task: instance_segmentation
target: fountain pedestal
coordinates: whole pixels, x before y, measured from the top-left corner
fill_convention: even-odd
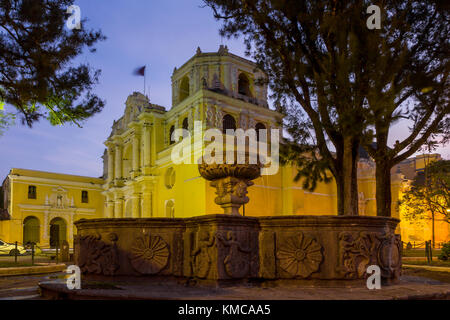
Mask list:
[[[255,164],[249,163],[250,154],[247,151],[242,164],[237,163],[229,164],[225,163],[221,164],[211,163],[213,164],[208,164],[203,161],[198,165],[198,169],[201,176],[207,180],[211,181],[210,185],[216,189],[216,194],[215,203],[221,206],[224,210],[224,214],[239,215],[240,206],[249,202],[249,198],[246,196],[248,187],[254,184],[252,181],[261,175],[262,164],[258,161]],[[226,163],[226,157],[222,160]]]

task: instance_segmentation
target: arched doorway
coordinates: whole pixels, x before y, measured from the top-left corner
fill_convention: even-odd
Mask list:
[[[52,219],[50,222],[50,247],[56,247],[57,243],[60,247],[62,241],[68,240],[66,235],[67,231],[67,225],[64,219],[63,219],[59,217]]]
[[[34,243],[36,243],[35,244],[40,242],[40,224],[39,219],[33,216],[29,216],[24,219],[23,224],[23,244]]]

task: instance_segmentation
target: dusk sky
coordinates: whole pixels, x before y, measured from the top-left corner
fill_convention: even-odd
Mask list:
[[[108,39],[96,45],[97,52],[84,54],[79,61],[87,62],[93,67],[102,70],[100,82],[95,89],[96,93],[106,101],[106,105],[102,112],[86,121],[81,129],[73,125],[52,126],[43,120],[30,128],[22,125],[19,120],[0,137],[2,152],[0,159],[0,182],[4,179],[11,168],[22,168],[97,177],[102,174],[102,155],[105,147],[103,143],[109,135],[113,120],[120,118],[123,113],[127,96],[134,91],[143,91],[143,78],[131,74],[136,67],[147,65],[147,86],[150,86],[150,101],[171,109],[171,84],[170,77],[175,66],[179,67],[194,54],[198,46],[205,52],[217,51],[221,43],[226,44],[232,53],[244,56],[244,46],[241,39],[235,40],[221,39],[218,33],[220,23],[215,21],[210,8],[201,8],[202,0],[171,0],[159,1],[137,0],[133,1],[117,0],[102,1],[98,0],[75,1],[81,9],[81,16],[89,20],[86,27],[101,30]],[[391,142],[404,137],[408,131],[406,123],[395,126],[391,136]],[[450,146],[436,150],[446,159],[450,159]]]

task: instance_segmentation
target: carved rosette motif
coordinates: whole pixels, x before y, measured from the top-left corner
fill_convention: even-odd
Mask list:
[[[145,235],[136,238],[132,244],[130,256],[129,256],[131,264],[136,271],[142,274],[157,274],[167,266],[170,254],[168,244],[159,236]]]
[[[115,233],[111,233],[108,237],[112,244],[109,244],[102,240],[102,238],[100,234],[95,235],[75,236],[75,252],[76,262],[83,273],[110,275],[114,275],[119,268],[119,264],[117,244],[118,237]]]
[[[322,246],[313,238],[305,236],[300,232],[295,235],[286,238],[279,246],[276,256],[279,261],[280,268],[292,276],[297,277],[305,278],[318,271],[323,258],[322,251]]]

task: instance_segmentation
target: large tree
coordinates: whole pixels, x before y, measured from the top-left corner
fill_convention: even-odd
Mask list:
[[[450,223],[450,160],[441,160],[432,162],[425,167],[423,172],[419,172],[412,182],[409,188],[405,191],[399,204],[404,214],[404,218],[408,220],[431,220],[432,224],[432,239],[433,247],[435,247],[435,220],[437,219]]]
[[[449,51],[450,18],[448,1],[445,6],[443,1],[419,1],[403,0],[382,2],[382,18],[381,29],[377,32],[370,32],[365,35],[367,43],[377,44],[366,48],[370,50],[366,63],[368,71],[369,87],[367,94],[367,110],[365,114],[369,127],[364,131],[367,138],[364,147],[376,162],[376,180],[377,216],[391,216],[391,167],[411,156],[426,145],[433,148],[438,142],[446,144],[450,136],[450,114],[449,93],[450,87],[449,74],[450,68]],[[388,146],[391,128],[400,118],[410,123],[410,131],[403,140],[397,140],[393,146]],[[369,144],[374,137],[376,144]]]
[[[357,199],[356,168],[359,146],[363,144],[377,163],[377,215],[390,215],[390,176],[386,176],[392,166],[401,159],[390,160],[387,136],[390,126],[405,115],[394,109],[391,114],[383,111],[392,107],[393,102],[404,108],[404,101],[412,102],[407,92],[424,92],[427,104],[411,107],[415,112],[404,110],[415,122],[412,138],[399,145],[409,149],[402,157],[412,154],[429,136],[443,128],[448,106],[442,96],[448,76],[436,73],[435,67],[440,69],[448,63],[443,53],[446,48],[443,33],[448,26],[443,25],[442,8],[430,1],[437,8],[431,16],[437,19],[436,29],[430,30],[425,12],[428,6],[426,1],[394,1],[380,4],[383,12],[382,29],[368,29],[367,24],[367,9],[374,1],[286,0],[205,0],[206,5],[212,8],[215,17],[223,21],[221,34],[228,37],[243,35],[248,52],[269,75],[270,84],[276,104],[282,105],[287,117],[288,129],[293,137],[306,143],[307,147],[292,148],[291,157],[309,149],[309,156],[298,156],[300,163],[311,160],[305,168],[313,174],[312,178],[326,180],[326,176],[318,173],[326,167],[330,170],[338,186],[338,214],[357,214]],[[429,37],[427,44],[433,44],[434,55],[431,62],[421,63],[420,54],[412,54],[417,48],[415,44],[431,31],[438,31],[438,35]],[[408,82],[404,90],[399,90],[398,81]],[[410,77],[427,73],[427,79]],[[405,39],[403,29],[407,29],[409,38]],[[420,53],[424,53],[424,45],[420,44]],[[441,51],[436,49],[437,44],[441,44]],[[414,140],[420,132],[420,139]],[[303,169],[301,175],[307,174]]]
[[[74,0],[0,0],[0,103],[15,108],[23,123],[30,126],[41,118],[46,118],[53,124],[62,124],[68,122],[77,124],[103,109],[104,103],[99,97],[92,93],[93,86],[97,83],[100,71],[92,69],[86,62],[74,66],[74,59],[80,55],[85,48],[93,52],[95,42],[105,39],[101,32],[87,29],[85,19],[81,20],[81,28],[70,30],[65,26],[69,15],[66,11],[69,6],[73,4]],[[5,127],[11,116],[0,109],[0,128]]]

